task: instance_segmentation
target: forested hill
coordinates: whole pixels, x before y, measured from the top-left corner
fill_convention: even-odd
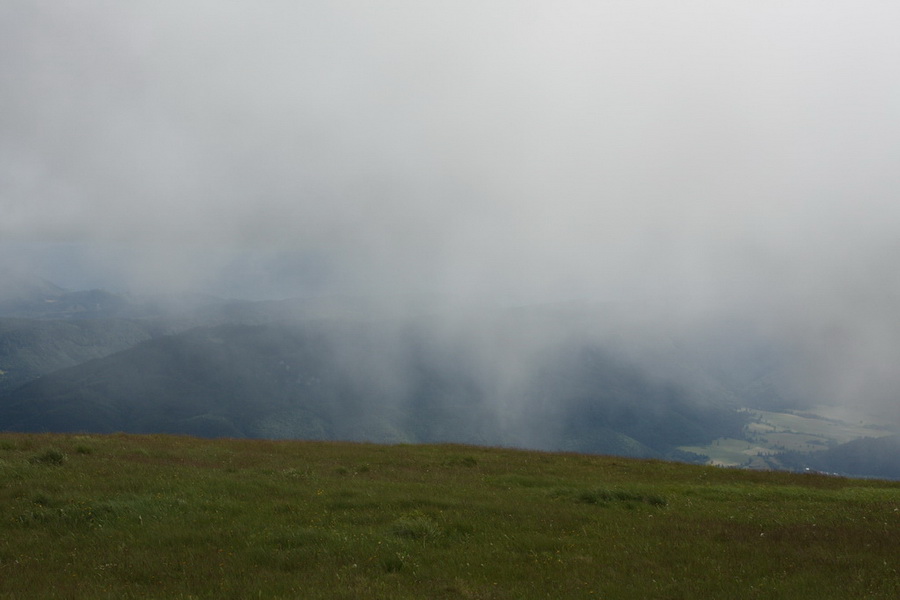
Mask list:
[[[788,375],[797,362],[786,347],[760,338],[749,325],[726,321],[701,330],[678,330],[631,306],[570,304],[438,311],[434,298],[399,298],[393,311],[372,313],[373,299],[338,297],[252,302],[197,296],[147,298],[99,291],[67,292],[46,282],[33,280],[5,286],[0,307],[0,430],[19,431],[180,433],[209,437],[290,438],[395,442],[456,442],[697,461],[714,460],[726,464],[895,477],[897,460],[884,441],[864,440],[844,445],[869,431],[848,426],[840,432],[794,431],[789,441],[757,431],[761,425],[748,426],[749,409],[788,414],[807,411],[816,396],[800,394]],[[872,433],[882,437],[894,431],[888,426]]]
[[[160,326],[152,322],[135,320],[109,319],[47,320],[0,318],[0,395],[39,377],[64,368],[70,367],[126,349],[161,333]]]
[[[561,342],[547,346],[530,345],[537,333],[516,319],[499,321],[476,342],[438,335],[430,322],[394,327],[352,320],[204,327],[144,341],[135,347],[42,377],[5,396],[0,407],[0,421],[5,429],[28,431],[159,432],[215,436],[423,442],[452,441],[644,456],[673,456],[677,445],[701,443],[740,431],[743,419],[728,401],[730,392],[707,380],[687,385],[689,373],[670,374],[664,379],[624,352],[594,344]]]

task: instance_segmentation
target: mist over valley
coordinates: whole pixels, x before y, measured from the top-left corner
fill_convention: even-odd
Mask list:
[[[365,441],[394,444],[446,442],[654,458],[770,469],[789,468],[897,478],[891,446],[874,440],[897,432],[891,426],[854,423],[870,416],[855,412],[837,420],[792,378],[790,352],[732,322],[721,322],[711,331],[668,329],[659,316],[611,304],[557,303],[529,306],[435,308],[434,299],[408,299],[418,307],[402,315],[377,316],[363,311],[373,303],[350,297],[269,301],[214,301],[184,307],[184,298],[166,301],[30,286],[15,303],[16,317],[0,317],[0,422],[6,431],[171,433],[215,437]],[[841,453],[842,443],[855,441],[852,462]],[[49,297],[60,313],[46,312]],[[83,302],[111,297],[113,302]],[[862,437],[874,441],[868,451]]]
[[[900,280],[898,276],[900,95],[898,8],[881,2],[720,6],[702,2],[560,3],[329,3],[112,2],[94,0],[63,6],[12,0],[0,8],[0,431],[170,432],[204,436],[365,440],[396,444],[441,441],[674,459],[753,468],[789,468],[899,478],[895,449],[900,423]]]

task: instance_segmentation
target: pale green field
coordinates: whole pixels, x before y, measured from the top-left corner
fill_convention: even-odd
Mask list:
[[[812,452],[826,449],[832,445],[844,443],[863,437],[879,437],[896,433],[888,429],[879,427],[865,415],[849,413],[845,408],[839,413],[832,407],[816,407],[808,410],[784,413],[749,409],[744,410],[751,415],[751,421],[745,429],[745,439],[721,438],[706,446],[685,446],[680,449],[711,457],[707,464],[723,466],[745,466],[753,468],[766,468],[765,457],[784,451]]]

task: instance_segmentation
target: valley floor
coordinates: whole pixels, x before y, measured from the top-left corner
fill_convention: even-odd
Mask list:
[[[874,419],[863,414],[851,413],[844,409],[823,406],[803,410],[780,412],[742,409],[751,417],[743,438],[720,438],[705,446],[683,446],[678,449],[710,457],[707,463],[711,465],[757,469],[781,468],[776,457],[783,452],[815,453],[859,438],[873,438],[891,435],[898,432],[878,425]]]

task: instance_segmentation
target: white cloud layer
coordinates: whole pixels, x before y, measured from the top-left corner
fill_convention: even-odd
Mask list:
[[[134,286],[179,289],[212,282],[238,263],[280,266],[254,282],[296,282],[278,287],[281,293],[344,291],[378,294],[423,291],[508,299],[582,298],[664,304],[682,315],[745,313],[776,328],[790,326],[804,335],[838,330],[850,338],[834,355],[861,364],[854,374],[876,372],[880,393],[894,393],[900,283],[896,265],[900,248],[900,35],[900,6],[891,2],[577,2],[373,2],[100,1],[65,2],[6,0],[0,7],[0,234],[8,264],[29,260],[9,249],[64,242],[95,245],[89,262]]]

